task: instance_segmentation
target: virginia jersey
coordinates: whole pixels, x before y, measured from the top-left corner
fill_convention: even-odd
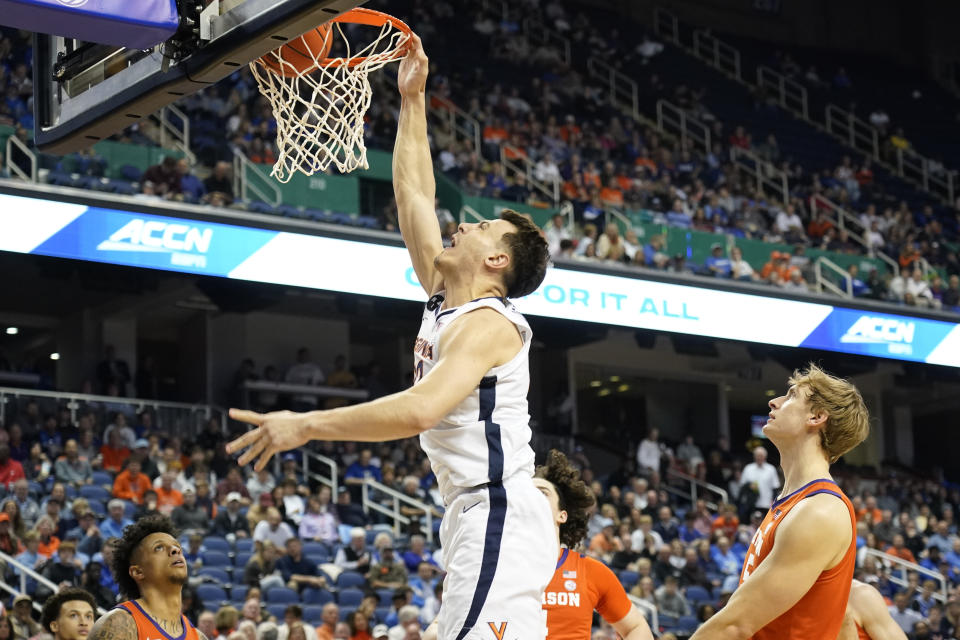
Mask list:
[[[835,640],[844,618],[856,561],[856,519],[852,503],[832,480],[821,479],[811,482],[792,493],[774,502],[754,536],[742,570],[740,584],[749,579],[751,573],[760,565],[773,549],[777,527],[787,518],[790,511],[803,500],[814,495],[829,494],[841,499],[848,509],[851,520],[850,540],[843,560],[834,567],[822,572],[808,592],[792,607],[754,634],[753,640]]]
[[[489,308],[503,315],[515,325],[522,340],[522,347],[515,357],[503,365],[490,369],[471,393],[433,428],[420,435],[420,445],[429,458],[445,503],[461,490],[489,483],[499,482],[518,473],[533,474],[534,453],[530,445],[531,433],[528,410],[529,368],[528,358],[532,332],[526,320],[509,301],[497,297],[479,298],[458,307],[443,310],[441,306],[443,291],[431,298],[424,312],[414,351],[415,365],[414,378],[415,384],[424,378],[440,358],[440,342],[444,331],[462,315],[483,308]]]

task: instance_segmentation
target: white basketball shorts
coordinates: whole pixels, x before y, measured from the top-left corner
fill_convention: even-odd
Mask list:
[[[466,491],[456,496],[445,512],[440,531],[446,575],[438,621],[438,640],[543,640],[546,635],[546,615],[542,608],[542,594],[554,574],[559,552],[550,506],[544,495],[534,486],[530,477],[522,473],[501,482]]]

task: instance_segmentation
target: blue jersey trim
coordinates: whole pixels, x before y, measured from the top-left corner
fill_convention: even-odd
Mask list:
[[[181,613],[182,628],[182,632],[180,636],[174,637],[168,634],[163,628],[159,626],[151,615],[146,612],[136,600],[131,600],[126,603],[119,604],[117,608],[123,608],[130,612],[122,604],[131,604],[136,607],[145,618],[168,640],[184,640],[187,634],[189,622]]]
[[[814,484],[821,482],[829,483],[837,486],[835,482],[829,479],[824,478],[822,479],[817,479],[806,484],[800,488],[781,498],[775,501],[772,506],[775,507],[794,496],[798,493],[804,490]]]
[[[480,571],[471,605],[460,631],[456,636],[456,640],[463,640],[470,632],[476,624],[491,587],[497,568],[507,506],[506,490],[500,482],[488,484],[489,504],[489,509]]]
[[[492,484],[503,480],[504,458],[501,436],[500,425],[493,421],[493,414],[496,402],[496,390],[497,376],[486,376],[480,382],[478,391],[479,399],[479,420],[485,423],[485,432],[488,449],[488,479]]]
[[[559,559],[556,566],[556,569],[559,569],[564,563],[567,559],[569,554],[569,548],[563,548]]]

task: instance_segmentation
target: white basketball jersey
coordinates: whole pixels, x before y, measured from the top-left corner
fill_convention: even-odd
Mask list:
[[[482,308],[494,309],[515,324],[522,339],[522,347],[515,357],[507,363],[489,370],[475,389],[436,426],[420,435],[420,444],[430,461],[446,503],[460,490],[500,481],[519,473],[534,474],[534,453],[530,445],[531,434],[527,398],[529,386],[529,354],[532,332],[527,322],[509,301],[494,297],[477,299],[455,308],[444,310],[436,302],[441,293],[433,297],[425,310],[415,346],[415,385],[426,376],[440,357],[439,346],[444,329],[463,314]]]

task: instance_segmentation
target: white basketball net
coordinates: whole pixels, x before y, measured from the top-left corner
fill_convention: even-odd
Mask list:
[[[337,64],[322,66],[323,52],[312,51],[301,38],[291,41],[314,58],[315,66],[301,73],[294,66],[279,55],[279,49],[264,56],[284,70],[284,76],[255,61],[249,64],[261,92],[270,102],[277,124],[278,155],[271,174],[282,183],[288,182],[297,170],[308,176],[324,171],[332,164],[341,172],[348,173],[360,167],[368,168],[364,138],[364,116],[370,105],[372,92],[368,74],[399,58],[395,54],[410,36],[388,22],[384,24],[375,40],[354,54],[340,22],[328,22],[327,40],[340,38],[346,47],[346,53]],[[348,62],[362,57],[366,59],[351,66]]]

